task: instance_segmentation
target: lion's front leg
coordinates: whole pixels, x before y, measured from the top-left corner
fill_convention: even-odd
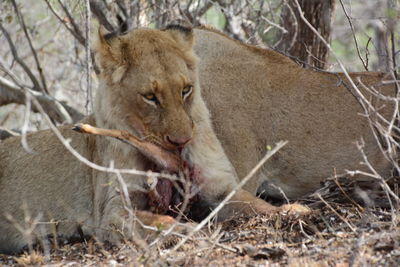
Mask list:
[[[240,211],[240,212],[248,215],[263,214],[267,215],[277,213],[286,213],[296,215],[304,215],[309,213],[310,209],[302,205],[298,204],[288,204],[277,207],[272,205],[261,199],[253,195],[249,192],[245,190],[240,190],[231,198],[231,214],[235,212]]]
[[[96,219],[94,235],[100,242],[108,241],[114,244],[119,244],[125,240],[130,240],[136,233],[134,226],[134,222],[133,211],[129,212],[124,207],[121,197],[117,194],[105,194],[105,196],[95,202],[99,204],[96,208],[95,215]]]
[[[142,230],[145,236],[150,238],[155,236],[160,230],[168,230],[173,226],[173,231],[178,232],[182,234],[185,234],[195,226],[191,223],[181,223],[172,217],[167,215],[161,215],[146,211],[136,211],[135,216],[136,214],[136,219],[140,221],[142,225]]]
[[[160,231],[167,230],[174,226],[174,232],[185,233],[192,228],[192,224],[184,224],[180,223],[170,216],[166,215],[161,215],[142,210],[129,211],[121,206],[110,205],[114,212],[106,212],[100,224],[97,228],[95,236],[100,241],[108,241],[114,244],[119,244],[127,240],[150,240],[157,236]]]
[[[193,227],[193,225],[180,223],[171,216],[156,214],[145,210],[147,201],[147,195],[137,191],[130,192],[129,197],[129,203],[117,189],[108,186],[102,188],[101,193],[98,197],[95,214],[97,219],[95,225],[93,234],[100,242],[108,241],[114,244],[119,244],[127,240],[150,240],[157,236],[161,231],[170,229],[172,226],[174,232],[185,233]]]

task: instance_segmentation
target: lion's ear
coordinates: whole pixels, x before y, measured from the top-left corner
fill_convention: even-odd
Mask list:
[[[108,32],[103,26],[100,26],[98,31],[97,38],[94,43],[94,49],[97,54],[99,61],[100,67],[104,69],[111,67],[110,65],[119,65],[123,64],[123,57],[121,47],[123,46],[121,38],[118,35],[118,33],[112,33]]]
[[[188,50],[192,49],[192,48],[194,41],[194,37],[193,28],[191,24],[185,21],[179,20],[168,25],[165,29],[165,31],[168,31],[171,35],[180,45]]]
[[[100,26],[98,31],[97,38],[95,42],[94,49],[96,53],[96,60],[99,64],[102,71],[104,71],[109,75],[111,75],[112,81],[115,83],[120,81],[126,70],[124,57],[123,52],[123,42],[117,33],[111,33],[107,32],[103,26]]]

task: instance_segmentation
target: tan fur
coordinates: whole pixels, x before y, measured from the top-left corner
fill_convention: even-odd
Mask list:
[[[85,119],[84,122],[103,128],[126,130],[145,140],[149,140],[167,149],[186,143],[184,150],[185,159],[192,163],[200,174],[201,189],[200,199],[214,207],[239,181],[212,128],[208,109],[201,97],[196,64],[197,59],[192,50],[193,32],[174,29],[162,31],[158,30],[140,29],[123,36],[107,38],[101,32],[96,48],[98,60],[102,70],[94,115]],[[20,138],[9,138],[0,144],[0,252],[17,252],[28,243],[27,237],[35,240],[50,233],[55,233],[68,237],[77,233],[79,228],[86,235],[94,235],[100,241],[108,240],[116,243],[137,233],[131,222],[127,221],[127,213],[120,195],[119,185],[114,174],[96,171],[86,166],[69,153],[51,131],[43,131],[28,135],[28,143],[34,153],[30,154],[22,148]],[[116,168],[146,170],[153,165],[135,149],[119,141],[97,136],[88,136],[72,132],[70,125],[59,129],[64,136],[72,139],[72,146],[83,156],[99,165],[109,166],[112,161]],[[219,215],[220,220],[227,218],[237,211],[248,213],[259,212],[266,213],[291,210],[303,211],[303,207],[287,205],[277,209],[242,189],[233,197],[234,203],[226,206]],[[146,177],[123,175],[138,219],[151,225],[162,223],[169,225],[175,221],[167,216],[152,214],[144,211],[149,209],[146,194],[136,190],[138,186],[144,187]],[[6,214],[26,228],[24,217],[38,218],[40,223],[33,233],[25,236],[6,218]],[[160,101],[158,105],[144,97],[150,92],[154,93]],[[192,94],[184,98],[181,91],[188,85],[193,86]]]
[[[388,177],[390,170],[390,164],[381,153],[372,134],[367,118],[361,116],[364,112],[356,99],[350,92],[350,84],[343,74],[320,72],[304,69],[286,57],[276,52],[247,45],[234,40],[212,29],[203,28],[195,30],[195,53],[200,56],[199,71],[203,97],[211,112],[214,129],[239,177],[244,177],[265,153],[267,145],[272,145],[281,140],[289,140],[288,144],[269,161],[255,179],[246,184],[245,188],[251,192],[264,191],[268,196],[282,198],[281,193],[271,185],[279,186],[289,198],[299,197],[317,188],[321,180],[349,170],[368,170],[361,163],[362,159],[355,143],[363,138],[366,143],[365,151],[372,164],[381,175]],[[395,90],[393,86],[382,86],[380,81],[391,78],[379,73],[351,73],[356,85],[358,77],[366,85],[371,86],[387,95],[394,95]],[[388,118],[394,113],[390,102],[381,101],[372,96],[359,86],[366,99],[371,98],[382,114]]]
[[[246,187],[249,192],[241,190],[233,197],[234,201],[219,213],[221,220],[231,216],[235,211],[265,213],[290,210],[303,211],[303,207],[297,205],[275,208],[253,195],[263,181],[279,186],[290,197],[299,196],[317,187],[320,180],[334,173],[334,167],[339,173],[346,169],[359,169],[360,155],[353,142],[363,137],[367,144],[366,151],[371,161],[383,175],[388,172],[388,165],[374,144],[366,119],[357,114],[362,111],[355,99],[343,85],[343,75],[322,73],[304,70],[282,55],[242,44],[214,31],[200,29],[194,30],[195,50],[200,60],[192,53],[193,33],[173,29],[164,31],[140,29],[126,35],[107,39],[101,33],[97,47],[98,60],[102,69],[101,82],[95,104],[95,114],[84,121],[97,127],[126,130],[168,149],[172,146],[170,140],[189,140],[184,149],[185,157],[200,170],[202,183],[201,200],[215,206],[257,162],[266,153],[266,146],[281,140],[288,140],[289,144],[268,162],[265,167]],[[12,137],[0,143],[0,252],[15,252],[27,244],[27,240],[3,215],[8,214],[23,226],[27,210],[32,218],[40,215],[40,223],[32,235],[54,233],[70,237],[81,229],[84,234],[95,235],[98,240],[116,242],[137,233],[129,222],[118,190],[119,186],[115,175],[93,170],[81,163],[67,151],[51,131],[42,131],[28,136],[28,145],[36,152],[30,155],[23,149],[19,138]],[[146,171],[151,165],[137,150],[118,141],[103,137],[88,136],[72,132],[69,125],[60,129],[64,136],[72,139],[72,146],[85,157],[100,165],[109,166],[111,161],[119,168],[133,168]],[[175,221],[171,217],[144,212],[149,209],[145,193],[136,190],[137,186],[144,186],[145,177],[124,175],[137,218],[151,225],[162,223],[169,225]],[[381,76],[377,74],[352,74],[369,84],[378,84]],[[155,92],[161,106],[155,106],[142,97],[149,92]],[[188,84],[193,85],[193,93],[183,101],[182,90]],[[264,189],[271,196],[279,196],[278,191],[267,185]]]

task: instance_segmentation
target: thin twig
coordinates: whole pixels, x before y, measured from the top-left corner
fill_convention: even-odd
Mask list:
[[[346,223],[351,230],[355,233],[356,231],[356,229],[343,217],[328,203],[324,200],[320,194],[318,193],[317,195],[324,204],[333,212],[345,223]]]
[[[329,44],[319,33],[308,21],[304,16],[300,6],[298,0],[294,0],[300,13],[300,16],[302,19],[308,26],[320,39],[327,47],[328,49],[335,58],[342,70],[345,76],[348,80],[352,88],[348,88],[352,94],[353,94],[364,109],[367,115],[369,109],[365,105],[365,104],[373,108],[371,103],[365,98],[355,84],[353,80],[350,76],[343,64],[334,52]],[[365,162],[373,173],[374,174],[369,174],[364,172],[356,171],[353,173],[362,173],[365,175],[379,179],[384,187],[395,200],[399,203],[399,198],[390,188],[387,184],[385,180],[379,175],[369,162],[364,153],[363,156]],[[380,115],[378,112],[378,116]]]
[[[368,65],[364,60],[361,55],[356,36],[353,24],[349,15],[344,5],[342,0],[339,0],[340,3],[342,7],[343,11],[345,15],[348,20],[352,33],[356,48],[357,53],[366,71],[368,71]]]
[[[400,93],[400,86],[398,80],[397,65],[396,60],[396,56],[395,39],[393,29],[390,34],[391,34],[391,44],[392,56],[393,72],[395,83],[397,95],[398,97]]]
[[[26,73],[30,79],[33,84],[33,85],[32,89],[36,91],[42,91],[42,89],[38,81],[35,76],[30,69],[20,57],[19,58],[18,52],[7,30],[5,29],[0,20],[0,30],[1,30],[9,45],[12,54],[14,59],[22,68]]]
[[[86,40],[83,36],[78,26],[77,27],[75,20],[71,21],[71,25],[76,25],[72,28],[68,26],[67,20],[63,19],[59,13],[55,10],[53,6],[49,1],[50,0],[44,0],[49,8],[50,10],[55,16],[62,24],[74,37],[80,44],[86,47]],[[100,74],[100,70],[99,68],[96,64],[93,51],[90,52],[91,56],[91,65],[96,74]],[[63,10],[67,10],[69,12],[67,8],[63,6]]]
[[[179,192],[185,197],[180,208],[179,206],[179,213],[177,217],[176,218],[176,223],[169,228],[170,229],[166,230],[165,235],[162,235],[155,239],[149,246],[150,247],[161,241],[171,233],[172,233],[174,229],[178,226],[180,221],[184,215],[184,212],[187,208],[191,198],[200,192],[196,191],[197,192],[191,192],[191,188],[192,184],[189,179],[187,180],[183,178],[185,177],[181,177],[180,181],[184,186],[184,192]],[[180,191],[178,185],[174,182],[176,181],[171,181],[173,182],[175,187]]]
[[[180,248],[190,238],[210,221],[227,203],[237,192],[239,190],[243,187],[245,183],[251,179],[256,173],[264,164],[264,163],[284,146],[289,142],[287,141],[279,141],[273,149],[268,151],[267,153],[258,163],[234,188],[220,203],[207,217],[203,220],[175,246],[170,252],[173,252]]]
[[[364,151],[364,143],[362,139],[362,142],[357,142],[357,146],[358,148],[361,152],[363,159],[363,161],[373,173],[373,177],[379,180],[384,188],[396,201],[399,206],[400,202],[400,198],[392,191],[387,183],[383,178],[373,167],[369,161]]]
[[[55,16],[73,36],[77,39],[80,44],[85,45],[85,40],[80,31],[78,32],[75,31],[75,30],[68,26],[67,22],[65,19],[61,18],[61,15],[55,10],[53,6],[49,1],[50,0],[44,0],[49,8],[50,10]]]
[[[397,81],[398,81],[397,65],[396,61],[396,57],[395,40],[393,27],[391,27],[390,32],[391,41],[392,59],[393,71],[394,80]],[[396,82],[395,85],[396,91],[396,95],[397,99],[400,99],[400,86],[399,82]],[[400,112],[398,111],[396,115],[396,124],[399,128],[400,126]],[[394,23],[393,20],[392,23]],[[398,138],[397,141],[399,140]]]
[[[64,12],[67,16],[70,24],[72,25],[73,29],[73,31],[77,34],[75,35],[80,37],[79,38],[78,40],[82,43],[80,44],[85,45],[86,40],[85,39],[83,36],[82,32],[75,20],[73,16],[71,14],[67,6],[60,0],[58,0],[59,5],[60,5]]]
[[[89,0],[86,0],[85,3],[85,22],[86,26],[85,33],[86,43],[85,41],[86,63],[86,80],[87,84],[86,89],[86,102],[85,106],[87,115],[89,115],[93,110],[93,104],[92,85],[91,74],[92,70],[91,59],[91,52],[90,48],[91,44],[90,33],[90,18],[91,20],[90,5]]]
[[[27,134],[29,126],[29,122],[31,111],[31,95],[28,93],[26,93],[25,104],[24,120],[23,125],[21,131],[21,142],[22,146],[27,152],[31,154],[35,153],[29,146],[27,140]]]
[[[359,99],[360,92],[359,91],[353,80],[350,76],[348,72],[341,61],[333,50],[330,45],[321,35],[309,22],[304,16],[303,12],[299,3],[298,4],[298,0],[294,0],[296,4],[301,18],[305,23],[317,36],[324,44],[328,49],[330,53],[334,56],[335,59],[338,63],[343,72],[343,73],[348,80],[352,88],[349,88],[350,92],[358,99]]]
[[[338,180],[336,174],[334,180],[335,183],[338,187],[344,196],[355,206],[362,212],[364,211],[364,208],[362,207],[349,196],[345,191]]]
[[[260,17],[262,19],[269,24],[274,27],[275,27],[281,31],[282,31],[282,34],[287,34],[288,32],[285,28],[276,23],[275,23],[272,21],[268,19],[268,18],[261,14]]]
[[[46,83],[46,80],[37,54],[35,49],[34,48],[29,34],[22,15],[15,0],[12,0],[12,3],[18,18],[20,24],[27,40],[33,56],[42,84],[42,85],[41,89],[47,94],[49,94]]]
[[[54,125],[49,117],[45,112],[39,101],[32,95],[32,103],[36,107],[47,123],[51,130],[56,136],[68,151],[81,162],[91,168],[98,171],[109,173],[114,173],[129,174],[141,176],[147,176],[152,175],[155,177],[159,177],[174,180],[176,180],[176,176],[164,173],[159,173],[151,171],[142,171],[135,169],[114,169],[116,168],[102,166],[92,162],[83,156],[70,145],[71,139],[65,139],[58,128]]]
[[[303,223],[306,224],[303,220],[299,219],[298,223],[301,231],[302,232],[304,236],[310,240],[314,240],[315,238],[309,235],[304,231],[303,227]]]
[[[28,245],[29,252],[33,252],[33,234],[36,227],[39,223],[42,216],[40,212],[34,219],[30,214],[27,205],[28,204],[24,201],[22,205],[22,207],[24,214],[24,225],[21,224],[19,220],[18,222],[12,215],[8,213],[4,214],[6,219],[7,220],[22,234],[23,238],[27,241]]]

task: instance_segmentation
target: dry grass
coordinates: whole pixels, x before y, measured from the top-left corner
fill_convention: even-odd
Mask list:
[[[14,259],[17,265],[22,266],[31,266],[42,265],[44,262],[44,256],[39,253],[40,252],[34,251],[31,253],[24,253],[18,257],[15,257]]]
[[[170,239],[168,243],[148,251],[138,250],[135,244],[128,242],[120,246],[101,245],[92,240],[77,242],[63,241],[51,250],[51,255],[47,259],[38,247],[36,252],[13,256],[0,255],[0,264],[27,266],[47,265],[64,266],[138,266],[171,265],[190,266],[276,266],[280,265],[297,266],[398,266],[400,259],[400,229],[398,212],[392,213],[388,208],[374,207],[362,207],[360,199],[354,198],[354,193],[365,189],[365,183],[361,186],[342,178],[339,183],[347,186],[338,187],[337,182],[331,181],[324,183],[318,192],[320,197],[316,198],[314,193],[302,201],[313,207],[314,213],[301,219],[283,215],[268,217],[264,216],[246,217],[238,217],[231,221],[211,226],[210,237],[204,235],[196,237],[195,241],[189,241],[178,251],[170,253],[177,239]],[[374,193],[369,192],[370,196],[380,196],[378,188]],[[398,186],[398,180],[394,181],[391,186]],[[378,203],[385,203],[381,198]]]

